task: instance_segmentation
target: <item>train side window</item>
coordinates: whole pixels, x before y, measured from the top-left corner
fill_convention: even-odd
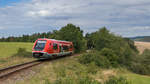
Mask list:
[[[58,49],[57,44],[54,43],[53,45],[53,49],[57,50]]]
[[[68,51],[69,49],[69,47],[65,45],[63,46],[63,50]]]

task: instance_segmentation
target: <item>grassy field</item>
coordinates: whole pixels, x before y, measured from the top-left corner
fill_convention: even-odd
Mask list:
[[[32,51],[33,43],[29,43],[17,42],[0,42],[0,68],[1,68],[13,65],[20,63],[23,63],[29,61],[34,60],[34,58],[32,58],[32,53],[31,53]],[[21,51],[20,53],[19,49],[23,49],[22,53]]]
[[[124,74],[124,77],[125,75],[128,79],[129,80],[130,80],[132,84],[150,84],[150,76],[146,76],[132,73],[129,72],[129,73]]]
[[[33,43],[29,43],[17,42],[0,42],[0,58],[6,58],[12,56],[17,53],[18,49],[21,48],[25,48],[28,52],[32,52]]]

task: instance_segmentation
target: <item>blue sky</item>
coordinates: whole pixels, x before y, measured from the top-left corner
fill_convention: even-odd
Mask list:
[[[20,36],[23,34],[30,34],[38,32],[44,32],[51,31],[55,29],[59,29],[69,23],[76,24],[74,25],[80,26],[81,29],[84,30],[84,34],[88,32],[93,32],[104,26],[106,27],[112,32],[118,35],[120,35],[126,37],[141,36],[150,35],[150,1],[148,0],[129,0],[131,1],[125,0],[85,0],[87,1],[81,0],[0,0],[0,37],[16,36]]]
[[[0,7],[12,5],[16,3],[18,3],[26,0],[0,0]]]

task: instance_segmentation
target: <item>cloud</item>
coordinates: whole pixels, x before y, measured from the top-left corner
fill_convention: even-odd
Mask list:
[[[0,9],[0,27],[2,27],[0,33],[5,33],[7,34],[5,36],[13,35],[15,36],[23,34],[30,34],[35,32],[39,32],[50,31],[54,29],[58,29],[63,26],[64,26],[68,23],[72,23],[76,25],[81,27],[85,32],[92,32],[97,30],[101,27],[105,26],[110,30],[115,33],[123,36],[127,36],[146,35],[150,35],[149,33],[144,33],[146,32],[150,32],[149,28],[150,26],[149,21],[150,23],[150,14],[149,16],[150,10],[150,1],[146,0],[133,0],[129,1],[123,0],[108,0],[110,1],[102,0],[85,0],[87,1],[81,0],[30,0],[32,1],[20,2],[12,6],[8,6],[2,7]],[[0,34],[1,38],[3,36]],[[16,32],[21,32],[19,33]]]
[[[0,30],[5,28],[1,27],[0,26]]]
[[[32,11],[29,11],[28,14],[30,16],[34,16],[32,17],[37,16],[49,16],[50,14],[48,10],[41,10],[36,12]]]
[[[150,26],[142,26],[144,27],[136,26],[138,27],[134,27],[130,30],[150,30]]]

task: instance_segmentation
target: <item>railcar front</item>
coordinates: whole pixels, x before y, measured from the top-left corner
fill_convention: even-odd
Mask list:
[[[36,41],[32,49],[32,53],[33,57],[38,58],[48,58],[47,51],[47,46],[48,40],[44,39],[40,39],[36,40]]]

